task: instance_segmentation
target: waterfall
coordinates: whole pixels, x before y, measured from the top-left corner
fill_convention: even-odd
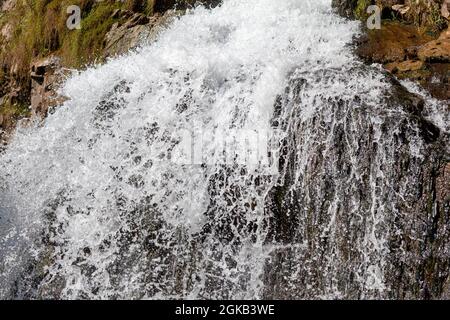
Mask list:
[[[428,97],[412,96],[377,66],[366,66],[353,55],[351,44],[360,27],[358,23],[342,19],[333,13],[330,0],[224,0],[222,5],[210,10],[200,6],[174,21],[154,43],[69,77],[60,92],[69,99],[41,123],[20,127],[0,160],[0,298],[141,299],[378,298],[399,297],[415,283],[413,267],[420,259],[412,249],[425,243],[423,229],[428,219],[433,220],[440,204],[431,199],[430,211],[419,211],[428,168],[441,160],[448,130],[446,106]],[[442,238],[435,260],[439,267],[449,261],[449,229],[438,223],[436,230]],[[253,162],[241,143],[261,146]],[[404,280],[398,281],[397,271],[402,269]]]

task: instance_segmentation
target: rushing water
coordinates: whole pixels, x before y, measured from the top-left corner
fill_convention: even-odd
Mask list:
[[[388,298],[392,283],[388,281],[391,259],[390,238],[405,231],[399,219],[412,209],[406,206],[427,150],[425,144],[438,138],[432,128],[428,141],[423,136],[420,125],[388,93],[392,85],[379,68],[363,66],[354,56],[349,46],[360,25],[334,15],[329,0],[225,0],[221,6],[211,10],[200,7],[175,21],[155,42],[132,53],[70,77],[61,92],[70,99],[50,115],[42,125],[20,129],[0,160],[0,236],[0,297],[15,298],[53,297],[68,298]],[[237,161],[242,152],[223,154],[221,137],[240,142],[243,132],[255,133],[260,146],[258,161]],[[428,102],[425,110],[432,108],[443,133],[448,122],[436,101]],[[199,140],[202,132],[202,146],[186,156],[186,151]],[[409,169],[401,173],[399,161],[407,158]],[[194,138],[186,144],[186,132],[193,132]],[[397,251],[408,250],[400,244]]]

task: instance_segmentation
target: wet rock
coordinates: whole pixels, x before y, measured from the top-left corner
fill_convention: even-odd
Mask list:
[[[450,280],[450,256],[449,227],[450,217],[449,202],[450,198],[449,173],[450,160],[448,154],[445,150],[444,141],[438,141],[429,147],[429,153],[419,168],[419,173],[416,179],[416,187],[412,187],[411,190],[417,189],[409,197],[409,204],[402,209],[405,213],[405,217],[394,222],[396,227],[404,230],[404,234],[393,234],[389,241],[392,254],[390,261],[392,266],[388,279],[394,287],[391,298],[412,299],[445,299],[448,295],[448,287]]]
[[[450,63],[450,39],[444,39],[440,39],[428,42],[420,48],[418,52],[418,56],[422,61],[431,62],[439,62]]]
[[[170,22],[172,18],[176,16],[176,12],[172,11],[167,12],[163,15],[155,15],[150,18],[141,14],[133,14],[128,11],[121,10],[113,13],[113,15],[123,17],[130,17],[123,24],[115,23],[109,32],[106,34],[105,41],[104,57],[108,57],[123,54],[136,47],[146,41],[150,41],[155,38],[159,31]]]
[[[340,15],[351,18],[355,17],[354,16],[354,11],[356,8],[357,4],[357,0],[333,0],[332,2],[332,6],[337,9]]]
[[[401,106],[408,113],[415,116],[421,116],[424,108],[424,102],[423,98],[418,95],[411,93],[405,88],[392,76],[388,76],[388,80],[389,79],[392,86],[392,93],[391,93],[393,101],[391,102]]]
[[[58,97],[56,91],[63,75],[59,58],[55,56],[52,56],[48,58],[34,62],[31,67],[31,108],[33,116],[40,117],[40,118],[45,117],[49,109],[59,104],[63,101],[63,97]]]
[[[183,10],[189,7],[199,3],[210,6],[216,6],[221,3],[221,0],[180,0],[156,0],[154,3],[154,12],[160,13],[165,12],[171,9]]]
[[[266,199],[267,211],[273,212],[267,243],[280,247],[271,254],[263,281],[265,285],[265,297],[271,299],[305,299],[321,294],[323,298],[343,298],[334,292],[344,293],[346,299],[376,298],[401,299],[440,299],[447,296],[450,276],[450,231],[449,227],[450,215],[449,156],[445,146],[448,142],[448,136],[423,117],[424,101],[420,96],[410,93],[393,77],[387,74],[387,80],[392,86],[385,92],[384,105],[388,112],[365,107],[361,99],[350,100],[330,99],[323,102],[336,118],[342,120],[342,125],[330,126],[317,114],[309,123],[290,124],[291,131],[284,143],[286,151],[281,154],[280,165],[282,174],[279,184],[270,191]],[[367,225],[371,225],[369,211],[378,216],[385,214],[386,219],[373,229],[373,237],[386,233],[388,250],[381,254],[387,259],[384,265],[386,292],[381,294],[377,286],[377,274],[381,274],[379,260],[369,262],[373,257],[360,251],[355,244],[364,239]],[[305,142],[311,138],[303,132],[332,137],[329,147],[321,145],[320,138],[314,137],[315,146],[307,151],[308,156],[303,158]],[[417,137],[423,143],[425,158],[415,157],[410,151]],[[360,289],[361,271],[366,263],[373,265],[367,267],[370,275],[363,281],[364,293]],[[295,93],[283,102],[292,108],[301,108],[301,103],[296,103]],[[378,129],[369,119],[375,114],[383,119]],[[372,197],[370,192],[383,186],[390,186],[377,196]],[[403,115],[390,116],[389,112],[398,108],[404,111]],[[350,155],[353,151],[358,158],[358,163],[352,162]],[[354,137],[350,127],[357,127],[358,138]],[[385,153],[387,144],[393,147],[392,153]],[[308,126],[316,126],[322,128],[316,132]],[[335,206],[335,199],[347,199]],[[333,279],[323,276],[330,272],[334,275]],[[300,157],[305,162],[299,171]],[[381,176],[376,177],[378,168]],[[355,143],[348,146],[347,141]],[[366,243],[372,246],[371,240]]]
[[[423,61],[411,60],[405,60],[407,61],[389,63],[389,64],[385,65],[386,69],[391,72],[395,74],[400,72],[401,73],[415,71],[421,70],[424,66],[424,62]]]
[[[424,142],[429,144],[434,143],[439,139],[441,133],[439,128],[423,116],[424,104],[423,98],[418,95],[411,93],[405,88],[395,79],[391,78],[392,89],[391,98],[391,103],[401,106],[403,110],[409,114],[411,118],[411,121],[415,122],[419,130],[420,135]]]

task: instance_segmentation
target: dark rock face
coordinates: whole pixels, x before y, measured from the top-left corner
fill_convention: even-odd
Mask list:
[[[367,106],[354,108],[362,102],[357,95],[352,102],[338,98],[322,102],[334,117],[335,125],[327,126],[325,114],[318,113],[306,124],[292,118],[286,124],[290,129],[280,164],[283,173],[279,186],[272,189],[267,198],[267,212],[273,214],[268,223],[270,231],[267,242],[280,248],[271,253],[264,280],[267,298],[284,299],[302,299],[314,297],[339,298],[439,299],[447,297],[450,278],[450,190],[448,181],[450,164],[447,149],[448,137],[422,116],[424,103],[421,98],[410,93],[392,78],[392,90],[385,93],[384,103],[389,107],[383,110]],[[299,94],[307,84],[294,79],[284,102],[300,112],[302,105]],[[411,154],[411,147],[418,141],[424,144],[424,158],[418,158]],[[378,128],[368,120],[376,114],[382,123]],[[406,111],[404,115],[389,115],[396,108]],[[382,273],[384,288],[379,287]],[[360,273],[367,268],[370,274]]]
[[[408,107],[406,109],[416,123],[427,146],[422,163],[415,163],[407,153],[399,153],[395,179],[396,191],[404,182],[406,176],[411,175],[412,179],[407,188],[408,196],[399,203],[399,214],[389,223],[388,227],[395,231],[388,237],[389,255],[389,268],[386,275],[386,280],[391,289],[389,299],[449,299],[450,245],[449,238],[450,218],[449,201],[450,197],[449,172],[448,138],[438,134],[439,130],[422,118],[420,109]],[[358,43],[358,55],[370,63],[382,63],[388,70],[401,79],[412,79],[424,86],[434,97],[448,101],[450,93],[448,79],[449,74],[448,53],[448,31],[442,33],[439,39],[435,40],[426,35],[418,33],[416,28],[398,23],[385,23],[381,30],[368,31],[366,36]],[[400,86],[396,86],[397,89],[392,92],[392,101],[396,104],[403,104],[408,94],[403,90],[399,90]],[[353,8],[348,1],[334,1],[334,5],[339,7],[340,14],[349,17],[354,17],[347,13]],[[408,133],[402,133],[403,137],[407,137]],[[398,141],[400,147],[404,140]]]
[[[356,9],[358,0],[333,0],[332,2],[332,6],[337,9],[340,15],[350,18],[354,18],[355,17],[354,10]]]
[[[450,242],[449,238],[450,232],[449,183],[449,172],[450,164],[448,156],[442,153],[445,148],[442,141],[438,141],[428,147],[429,153],[421,167],[417,169],[416,185],[409,187],[411,194],[402,205],[402,214],[391,222],[394,228],[400,231],[396,234],[392,234],[389,239],[390,255],[390,266],[387,279],[391,286],[390,298],[399,299],[448,299],[448,287],[450,283]],[[405,167],[410,159],[406,156],[399,165]],[[403,181],[400,173],[399,173],[399,182]]]
[[[177,9],[185,9],[188,7],[199,3],[211,6],[215,6],[219,4],[220,4],[221,0],[200,0],[202,1],[194,0],[156,0],[154,6],[154,11],[159,13],[164,12],[170,9],[176,8]]]

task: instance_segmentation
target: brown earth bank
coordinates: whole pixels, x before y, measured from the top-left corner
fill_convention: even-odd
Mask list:
[[[377,5],[381,8],[382,21],[381,29],[365,30],[363,36],[356,40],[357,47],[356,54],[369,63],[380,63],[387,70],[401,80],[407,79],[417,82],[435,98],[446,101],[450,99],[450,30],[448,29],[450,1],[444,0],[379,0],[375,1],[367,0],[333,0],[333,5],[341,15],[351,18],[356,18],[365,21],[368,17],[367,9],[369,5]]]
[[[114,0],[0,0],[0,144],[5,144],[19,120],[31,118],[43,119],[51,107],[59,104],[63,99],[55,94],[58,86],[71,69],[81,69],[90,64],[99,63],[112,56],[124,53],[140,44],[144,39],[148,41],[155,38],[161,28],[178,15],[182,14],[186,9],[199,4],[210,6],[217,5],[221,0],[126,0],[122,1]],[[81,10],[81,29],[70,30],[66,25],[69,15],[66,9],[71,5],[77,5]]]
[[[417,82],[430,92],[433,97],[443,100],[450,100],[450,31],[446,30],[437,38],[425,33],[421,34],[417,28],[411,25],[406,25],[399,22],[384,22],[382,26],[381,30],[368,30],[366,34],[358,40],[357,54],[362,58],[370,63],[381,63],[385,68],[399,79],[408,79]]]

